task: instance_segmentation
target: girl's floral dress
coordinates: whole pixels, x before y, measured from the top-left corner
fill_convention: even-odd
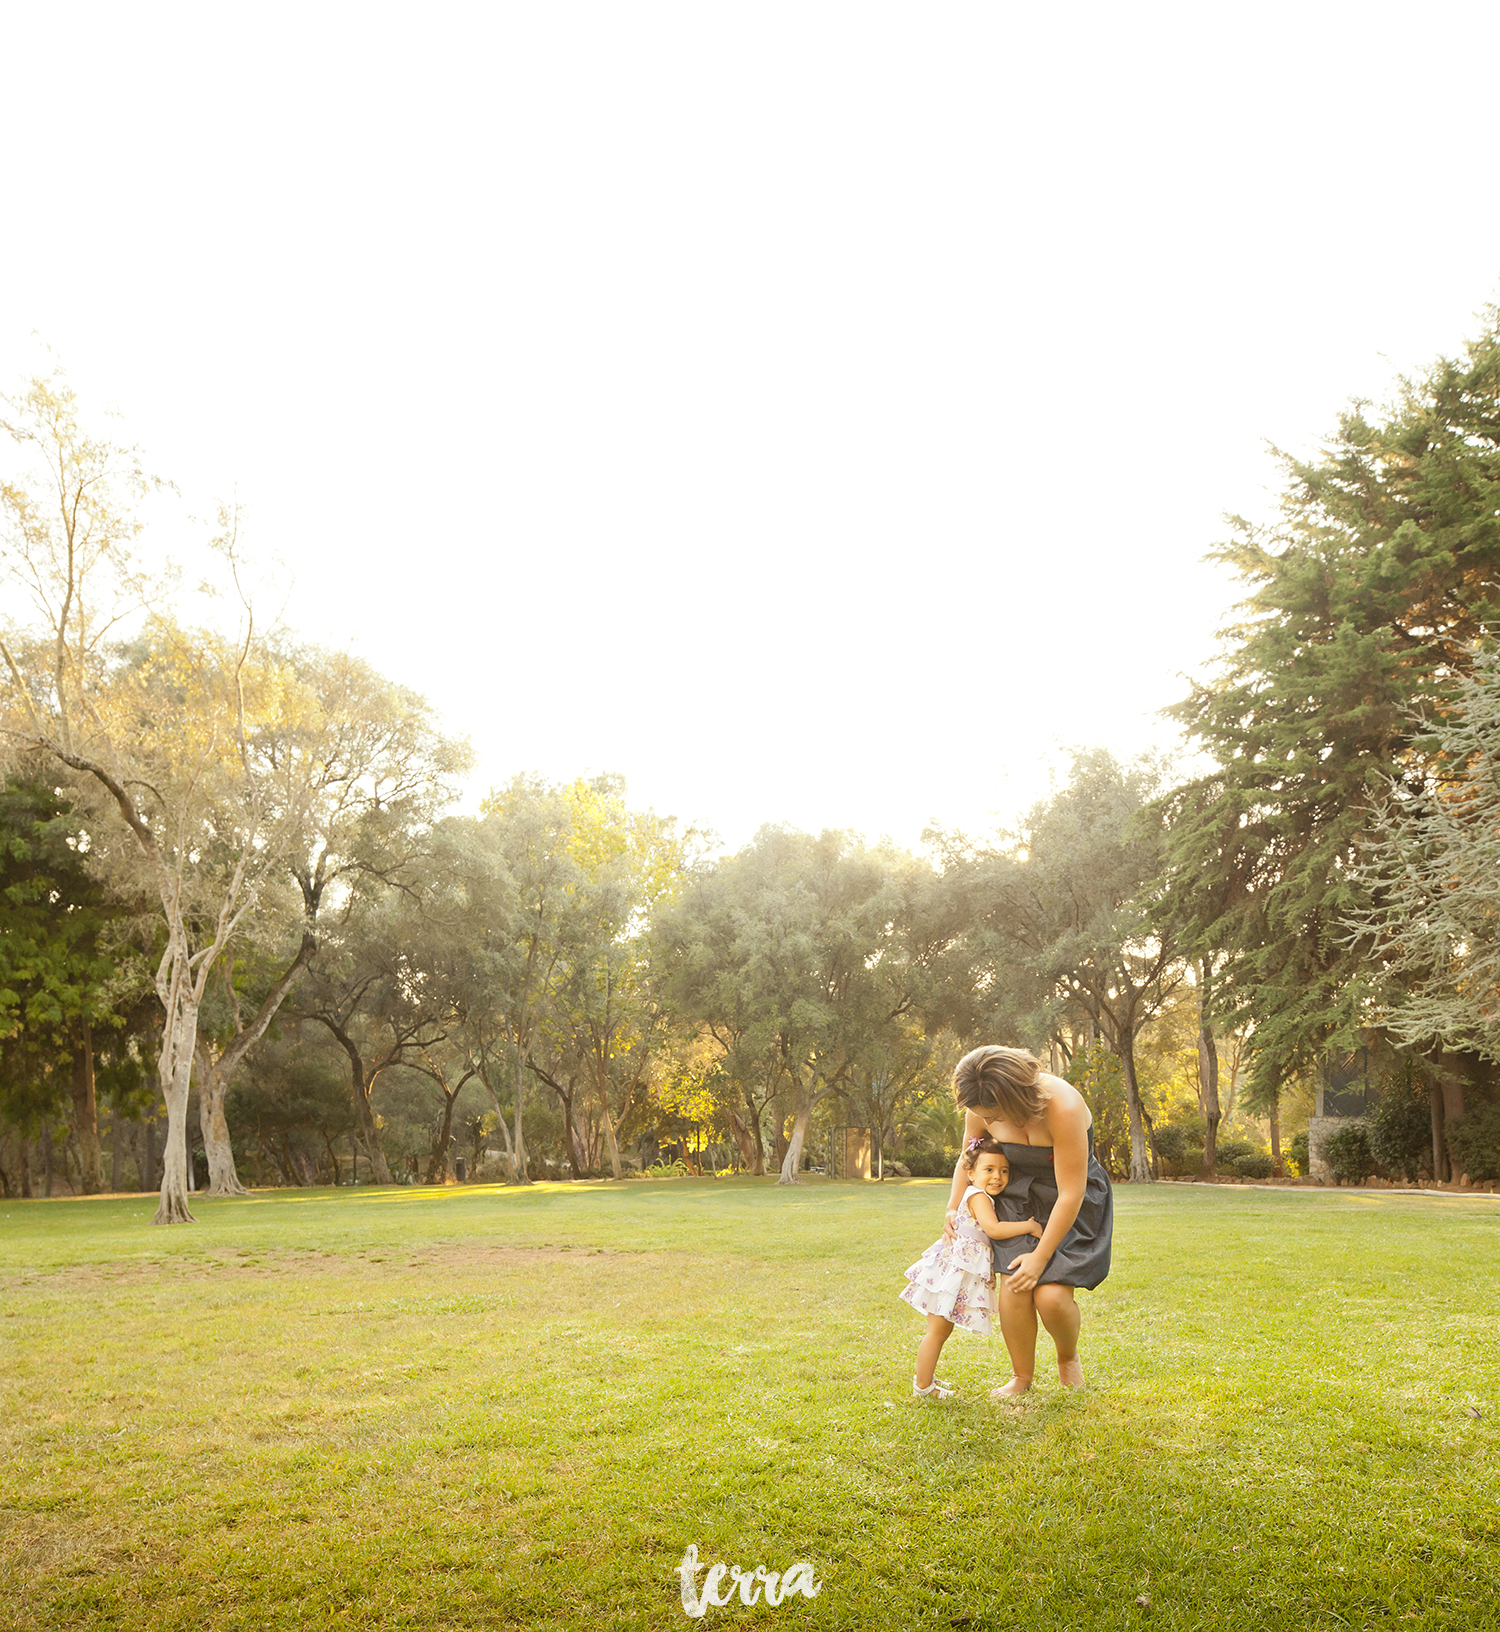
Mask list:
[[[921,1313],[938,1315],[960,1328],[978,1335],[990,1336],[997,1311],[991,1242],[974,1221],[968,1206],[970,1196],[984,1193],[974,1186],[967,1187],[960,1202],[953,1241],[937,1240],[905,1273],[909,1284],[899,1295]]]

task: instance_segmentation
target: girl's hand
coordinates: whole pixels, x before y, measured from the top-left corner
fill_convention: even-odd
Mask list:
[[[1035,1288],[1050,1259],[1033,1250],[1019,1257],[1014,1261],[1012,1270],[1005,1278],[1010,1288],[1017,1293],[1027,1293]]]
[[[1043,1227],[1036,1219],[1030,1219],[1025,1221],[1026,1227],[1026,1233],[1040,1238],[1043,1233]]]

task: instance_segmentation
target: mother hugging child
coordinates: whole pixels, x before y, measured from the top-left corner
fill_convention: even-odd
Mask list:
[[[954,1392],[934,1377],[938,1355],[954,1327],[988,1336],[996,1311],[1015,1375],[990,1397],[1015,1398],[1032,1386],[1038,1317],[1055,1343],[1062,1386],[1081,1387],[1084,1379],[1077,1343],[1081,1319],[1073,1291],[1095,1288],[1108,1275],[1112,1234],[1112,1192],[1108,1178],[1093,1152],[1092,1115],[1079,1092],[1062,1079],[1041,1072],[1039,1062],[1027,1051],[987,1044],[968,1053],[955,1068],[953,1095],[965,1114],[964,1149],[956,1165],[942,1239],[906,1272],[909,1284],[900,1296],[929,1316],[913,1382],[915,1394],[945,1398]]]

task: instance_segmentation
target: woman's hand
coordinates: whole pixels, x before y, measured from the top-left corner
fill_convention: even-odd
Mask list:
[[[1005,1279],[1011,1290],[1017,1293],[1028,1293],[1034,1289],[1050,1261],[1050,1255],[1043,1255],[1034,1249],[1014,1260],[1012,1269]]]
[[[956,1222],[958,1214],[956,1209],[950,1209],[946,1214],[942,1238],[945,1242],[954,1240],[956,1236]]]

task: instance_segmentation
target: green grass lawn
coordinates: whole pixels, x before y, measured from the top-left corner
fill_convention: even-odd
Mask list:
[[[824,1586],[815,1601],[707,1610],[702,1627],[1494,1627],[1500,1619],[1500,1203],[1370,1193],[1162,1186],[1118,1191],[1114,1274],[1083,1301],[1087,1391],[1065,1396],[1043,1366],[1033,1395],[1009,1407],[985,1398],[1009,1370],[1001,1343],[953,1336],[941,1372],[963,1392],[950,1402],[913,1401],[909,1379],[921,1320],[896,1298],[903,1268],[939,1233],[945,1185],[674,1181],[498,1189],[266,1192],[238,1202],[198,1202],[199,1225],[158,1231],[146,1198],[0,1203],[0,1625],[29,1628],[686,1627],[675,1569],[690,1542],[703,1560],[779,1571],[808,1558]]]

